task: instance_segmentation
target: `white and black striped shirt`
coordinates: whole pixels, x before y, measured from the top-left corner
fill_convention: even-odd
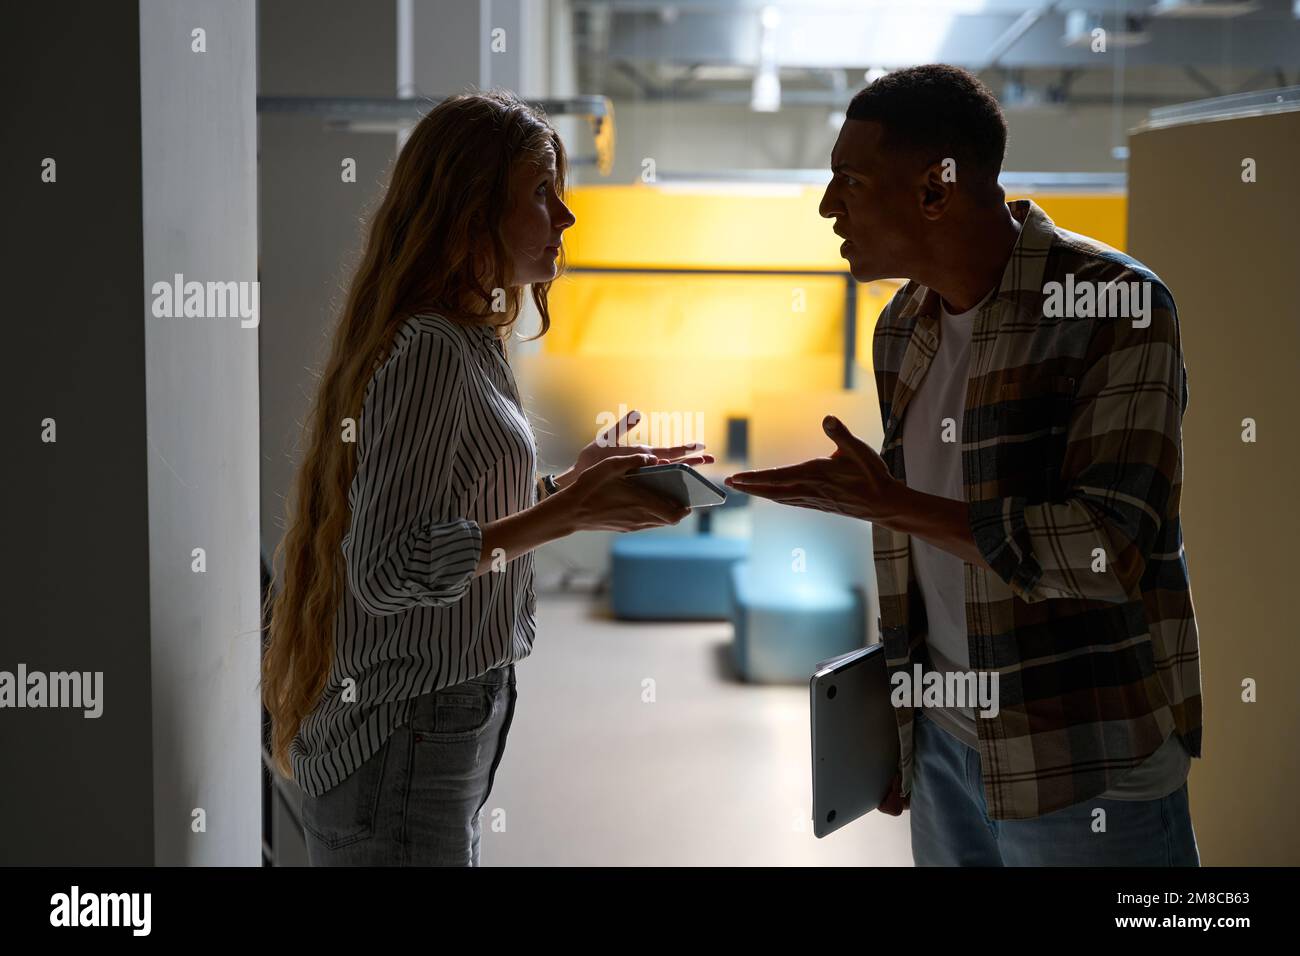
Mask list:
[[[536,442],[499,339],[486,326],[466,327],[434,314],[409,317],[396,334],[388,356],[367,385],[359,428],[356,473],[349,491],[351,526],[342,543],[348,582],[334,622],[334,662],[324,692],[290,747],[296,782],[313,797],[326,792],[366,761],[411,714],[415,697],[462,682],[529,655],[536,632],[532,552],[508,561],[502,570],[473,576],[482,548],[482,526],[535,504]]]

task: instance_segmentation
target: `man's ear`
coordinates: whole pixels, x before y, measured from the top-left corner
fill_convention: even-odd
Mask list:
[[[942,218],[955,195],[957,170],[955,160],[951,158],[945,158],[931,164],[926,168],[920,191],[921,214],[928,220],[935,221]]]

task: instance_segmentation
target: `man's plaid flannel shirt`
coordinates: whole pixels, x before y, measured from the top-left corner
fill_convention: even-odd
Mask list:
[[[1008,204],[1023,226],[998,291],[974,317],[961,455],[970,526],[978,547],[995,572],[964,564],[970,668],[999,672],[1000,710],[995,718],[976,717],[985,798],[991,819],[1023,819],[1043,815],[1099,795],[1155,751],[1173,729],[1194,757],[1200,757],[1202,724],[1198,640],[1179,516],[1182,469],[1181,426],[1188,390],[1175,305],[1167,288],[1143,264],[1096,241],[1058,228],[1031,200]],[[904,414],[938,347],[938,293],[909,281],[883,311],[873,336],[874,370],[885,428],[881,454],[892,475],[905,481],[902,432]],[[875,524],[872,529],[883,638],[891,676],[922,661],[926,631],[925,605],[911,578],[910,537]],[[1066,287],[1068,274],[1078,283],[1150,282],[1149,325],[1121,318],[1046,317],[1044,284],[1055,281]],[[897,709],[904,795],[911,792],[912,710]]]

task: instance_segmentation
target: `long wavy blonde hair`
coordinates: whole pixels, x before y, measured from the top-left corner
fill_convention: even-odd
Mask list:
[[[325,688],[334,660],[334,620],[346,583],[341,545],[350,523],[348,492],[355,470],[355,445],[341,439],[345,418],[360,421],[364,393],[371,375],[382,363],[400,326],[411,315],[433,310],[455,321],[489,324],[503,337],[513,329],[523,304],[522,287],[509,285],[509,258],[501,233],[501,221],[511,205],[510,175],[517,162],[539,163],[548,145],[556,154],[556,190],[563,195],[567,164],[562,141],[543,115],[510,93],[494,92],[453,96],[437,105],[416,125],[396,161],[387,190],[372,219],[362,258],[353,276],[305,430],[306,449],[288,505],[287,529],[272,558],[272,588],[263,611],[269,632],[262,660],[262,698],[270,717],[269,749],[274,766],[287,777],[293,776],[289,754],[292,741]],[[550,325],[547,282],[530,286],[544,335]],[[505,312],[493,310],[494,301],[493,290],[505,290]]]

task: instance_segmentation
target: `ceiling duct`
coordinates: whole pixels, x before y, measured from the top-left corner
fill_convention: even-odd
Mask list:
[[[1098,37],[1104,36],[1105,48],[1133,47],[1146,44],[1151,40],[1140,17],[1129,15],[1110,21],[1113,26],[1107,27],[1101,15],[1080,9],[1068,11],[1065,21],[1065,32],[1061,39],[1063,46],[1091,48]]]
[[[1255,0],[1159,0],[1149,11],[1154,16],[1176,18],[1230,18],[1261,10],[1261,4]]]

